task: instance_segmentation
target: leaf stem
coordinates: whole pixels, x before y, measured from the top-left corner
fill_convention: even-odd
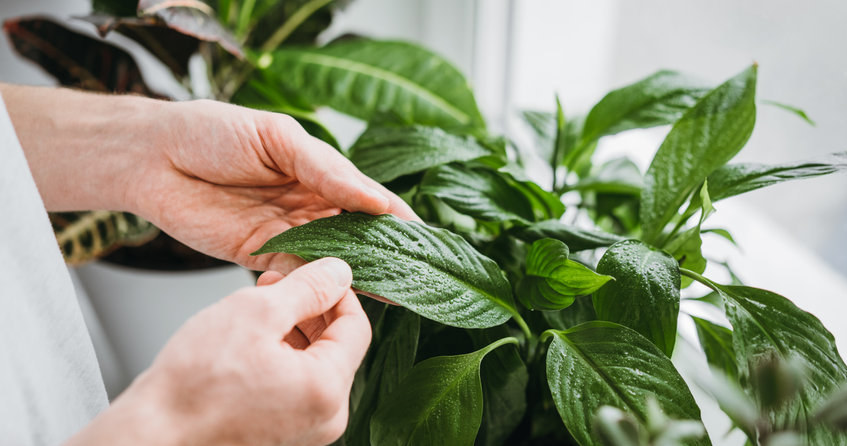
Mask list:
[[[518,325],[521,329],[528,340],[533,338],[533,334],[530,329],[528,325],[522,317],[516,310],[512,314],[513,318]]]
[[[302,6],[289,17],[285,22],[260,48],[261,52],[266,52],[274,50],[279,46],[303,23],[314,13],[334,0],[312,0]],[[226,84],[222,90],[222,100],[227,101],[237,92],[252,73],[256,67],[251,64],[247,64],[243,70],[236,75],[234,79]]]
[[[290,16],[280,28],[264,43],[260,49],[264,52],[273,50],[285,41],[290,35],[297,28],[314,13],[321,8],[332,2],[334,0],[312,0],[302,6]]]
[[[719,287],[716,283],[701,275],[691,270],[684,268],[680,267],[679,269],[681,274],[685,276],[689,277],[697,281],[715,291],[722,294],[723,293],[719,288]]]

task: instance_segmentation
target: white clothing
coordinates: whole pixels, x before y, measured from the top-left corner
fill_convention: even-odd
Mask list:
[[[3,102],[0,97],[0,444],[12,446],[58,445],[83,427],[108,405],[106,394],[94,350],[79,307],[68,271],[63,261],[44,207]]]

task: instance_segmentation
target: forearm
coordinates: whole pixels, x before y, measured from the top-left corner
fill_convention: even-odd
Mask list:
[[[65,89],[19,86],[0,83],[0,91],[44,203],[49,211],[85,210],[89,209],[134,210],[133,182],[139,181],[139,168],[154,148],[152,143],[156,117],[167,102],[132,96],[114,96],[85,93]]]

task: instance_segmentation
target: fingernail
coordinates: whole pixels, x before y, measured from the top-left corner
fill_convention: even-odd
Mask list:
[[[324,264],[323,266],[330,274],[339,286],[350,287],[352,280],[352,272],[348,264],[342,260],[337,258],[327,258],[323,260]]]

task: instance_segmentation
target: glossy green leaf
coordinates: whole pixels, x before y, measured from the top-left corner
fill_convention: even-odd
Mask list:
[[[700,421],[700,411],[685,383],[668,358],[653,343],[629,328],[605,321],[591,321],[564,331],[549,330],[545,334],[553,339],[547,354],[547,379],[557,409],[565,425],[577,441],[584,446],[602,444],[591,433],[591,417],[603,406],[614,406],[631,414],[643,423],[648,419],[647,398],[652,395],[671,418]],[[688,444],[710,444],[707,438],[688,442]]]
[[[364,375],[364,387],[362,396],[355,410],[351,412],[348,428],[343,437],[347,444],[370,444],[370,420],[379,403],[387,398],[396,388],[412,367],[414,363],[420,329],[420,317],[404,308],[389,306],[373,330],[373,340],[368,355],[373,357],[366,359],[365,363],[368,367]]]
[[[731,164],[721,167],[709,176],[709,192],[714,202],[719,200],[783,182],[792,180],[809,178],[829,174],[847,169],[847,152],[835,153],[826,159],[777,165],[766,165],[754,163],[747,163]]]
[[[652,127],[674,123],[690,108],[710,90],[701,83],[674,71],[660,71],[648,77],[628,86],[612,91],[594,106],[586,118],[583,130],[583,140],[592,140],[608,135],[631,129]]]
[[[680,299],[680,272],[676,260],[665,252],[654,249],[639,241],[630,240],[617,243],[609,248],[598,263],[597,273],[610,275],[616,279],[593,294],[593,303],[599,319],[615,322],[630,327],[653,342],[668,356],[672,353],[676,338],[676,330]]]
[[[701,99],[677,121],[660,147],[645,175],[645,185],[641,197],[640,217],[643,231],[643,240],[649,243],[655,243],[666,225],[696,188],[714,171],[732,158],[744,145],[752,132],[755,121],[756,66],[754,65],[713,90]]]
[[[438,229],[415,222],[407,222],[388,214],[375,216],[358,213],[347,213],[321,219],[288,230],[270,240],[254,254],[281,252],[295,254],[309,261],[331,256],[344,260],[353,268],[353,288],[382,296],[430,319],[449,325],[466,328],[484,328],[502,324],[516,313],[510,285],[495,262],[479,253],[462,238],[444,229]]]
[[[431,169],[425,174],[418,187],[418,193],[422,195],[430,195],[438,198],[451,207],[459,212],[479,219],[492,221],[513,220],[533,220],[534,216],[532,204],[522,191],[512,186],[505,175],[487,168],[476,168],[459,164],[447,164]]]
[[[601,165],[587,177],[582,179],[568,189],[583,191],[592,191],[606,193],[639,195],[643,187],[643,177],[637,166],[633,162],[627,158],[617,158]]]
[[[708,362],[732,379],[737,379],[738,373],[732,341],[732,330],[723,326],[713,323],[707,320],[692,316],[701,346],[706,356]]]
[[[609,246],[625,239],[623,237],[610,233],[598,230],[587,229],[564,223],[554,220],[546,220],[517,228],[513,231],[516,237],[527,242],[533,242],[540,239],[547,238],[551,238],[562,241],[568,246],[569,250],[573,252]]]
[[[612,277],[599,274],[578,262],[568,259],[569,251],[567,245],[558,240],[548,238],[535,241],[529,248],[526,259],[526,274],[518,287],[520,300],[527,308],[542,310],[559,310],[569,306],[573,303],[576,296],[591,294],[604,285]]]
[[[483,386],[483,418],[475,444],[482,446],[502,446],[521,421],[527,408],[527,387],[529,376],[527,368],[520,356],[518,347],[507,347],[496,349],[485,357],[481,371],[481,378]],[[505,325],[483,330],[467,330],[476,348],[481,348],[509,335],[509,330]]]
[[[754,395],[760,393],[760,389],[755,388],[755,380],[751,378],[759,363],[777,355],[787,360],[797,361],[807,374],[807,384],[800,391],[799,397],[772,414],[772,421],[777,425],[790,422],[799,424],[800,428],[808,427],[811,415],[815,408],[847,380],[847,368],[838,353],[833,336],[816,317],[800,309],[787,299],[772,292],[745,286],[726,286],[714,285],[726,300],[727,315],[733,327],[733,342],[740,379]],[[810,444],[847,444],[847,437],[836,437],[822,429],[811,429],[806,436]]]
[[[350,158],[363,173],[380,182],[387,182],[402,176],[452,162],[465,161],[492,155],[492,151],[470,136],[460,136],[449,133],[437,127],[413,126],[380,126],[368,128],[350,148]]]
[[[497,171],[507,177],[512,186],[520,191],[530,201],[534,214],[534,221],[539,221],[551,219],[559,219],[565,211],[565,207],[560,198],[560,194],[548,191],[543,188],[531,180],[521,168],[512,163],[508,163]]]
[[[473,353],[455,356],[441,356],[428,359],[416,365],[390,396],[380,406],[371,421],[371,444],[412,446],[417,445],[473,445],[482,419],[483,405],[483,390],[480,375],[481,363],[485,356],[496,348],[508,343],[518,343],[516,338],[505,338]]]
[[[410,123],[447,127],[485,128],[469,84],[458,70],[441,57],[417,45],[401,42],[358,39],[338,42],[321,48],[287,48],[264,54],[259,60],[259,67],[275,75],[278,82],[299,91],[313,103],[329,106],[341,112],[366,120],[386,111],[393,113]]]

